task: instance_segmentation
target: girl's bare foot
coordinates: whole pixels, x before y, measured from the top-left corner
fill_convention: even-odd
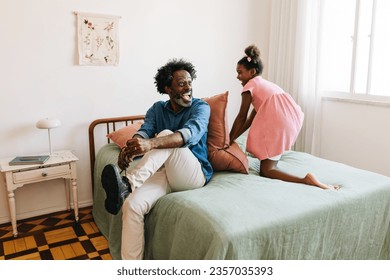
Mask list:
[[[303,180],[305,184],[311,185],[327,190],[338,190],[340,187],[336,185],[329,185],[321,183],[312,173],[308,173],[304,178]]]

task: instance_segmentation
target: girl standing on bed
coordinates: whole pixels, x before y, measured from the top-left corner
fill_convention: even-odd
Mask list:
[[[247,150],[255,156],[261,161],[260,168],[260,176],[296,183],[301,183],[318,187],[324,189],[337,189],[335,186],[327,185],[320,182],[312,173],[308,173],[303,179],[283,172],[277,166],[283,152],[290,149],[295,142],[303,124],[304,115],[300,107],[295,102],[290,95],[286,93],[277,85],[261,77],[263,68],[263,64],[260,58],[260,51],[256,46],[250,45],[245,50],[245,56],[238,61],[236,69],[237,71],[237,79],[241,81],[243,88],[241,95],[242,99],[239,112],[233,124],[230,134],[230,139],[231,143],[249,128],[250,128],[247,141]],[[248,117],[249,108],[252,103],[253,109]]]

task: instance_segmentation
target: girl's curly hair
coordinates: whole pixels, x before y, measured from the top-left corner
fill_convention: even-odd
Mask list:
[[[257,74],[262,74],[263,68],[263,64],[261,59],[260,58],[260,51],[257,46],[253,45],[249,46],[245,48],[245,53],[246,55],[238,61],[238,64],[242,65],[247,69],[249,70],[254,68],[255,69]]]
[[[169,61],[163,66],[158,69],[157,73],[154,78],[155,80],[155,84],[157,88],[157,91],[162,94],[166,94],[165,89],[165,87],[170,86],[171,86],[173,79],[173,73],[179,70],[184,70],[188,72],[193,80],[196,79],[196,72],[195,68],[192,63],[186,61],[182,59],[173,59]]]

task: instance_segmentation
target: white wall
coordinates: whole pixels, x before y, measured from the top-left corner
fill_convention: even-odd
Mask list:
[[[354,101],[343,100],[332,98],[325,98],[322,103],[321,121],[320,128],[320,137],[317,142],[321,157],[351,165],[355,167],[383,174],[390,177],[390,131],[388,123],[390,119],[390,104],[374,102]]]
[[[154,101],[165,98],[156,92],[153,81],[157,68],[173,57],[190,59],[197,68],[198,78],[194,83],[194,95],[200,97],[209,96],[227,90],[231,92],[229,102],[229,119],[231,123],[238,109],[240,85],[236,79],[235,64],[242,57],[244,48],[253,42],[260,47],[266,65],[267,61],[270,0],[149,0],[145,1],[125,0],[104,1],[100,0],[16,0],[0,0],[0,31],[1,37],[0,52],[2,56],[0,64],[0,158],[37,153],[44,153],[48,151],[47,132],[35,128],[36,121],[45,117],[58,117],[62,122],[62,126],[52,131],[53,150],[70,149],[79,157],[78,168],[79,206],[92,205],[88,142],[88,126],[93,119],[143,113]],[[120,65],[116,67],[78,66],[76,50],[76,17],[74,11],[120,15]],[[16,191],[18,219],[65,209],[63,181],[59,180],[26,186]],[[3,182],[0,182],[0,223],[9,221],[7,197]]]

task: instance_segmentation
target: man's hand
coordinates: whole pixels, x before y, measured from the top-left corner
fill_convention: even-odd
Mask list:
[[[120,153],[118,157],[118,167],[122,170],[124,170],[128,168],[129,164],[130,160],[131,161],[128,157],[126,153],[126,146],[122,148]]]
[[[142,155],[151,150],[150,140],[149,139],[137,138],[132,138],[127,141],[126,146],[122,148],[120,155],[119,153],[118,161],[118,165],[121,170],[127,169],[129,165],[129,164],[134,158],[134,157]]]
[[[141,137],[135,137],[128,140],[125,147],[123,147],[121,152],[118,158],[118,165],[121,170],[128,168],[130,162],[137,156],[143,155],[153,149],[176,148],[180,147],[184,144],[183,138],[180,132],[176,132],[174,133],[170,133],[166,135],[153,138],[145,139]]]

